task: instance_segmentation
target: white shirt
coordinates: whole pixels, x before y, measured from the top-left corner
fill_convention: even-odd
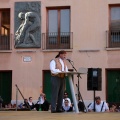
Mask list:
[[[66,112],[67,111],[70,109],[70,106],[63,106],[63,108]]]
[[[28,101],[29,105],[33,105],[33,102]]]
[[[95,103],[95,112],[101,112],[101,110],[102,104],[103,106],[102,112],[106,112],[104,111],[109,110],[108,106],[106,102],[104,102],[104,106],[103,103],[103,101],[101,101],[101,103],[99,105]],[[94,109],[94,102],[89,106],[88,111],[90,108],[90,110]]]
[[[38,105],[39,104],[43,104],[44,103],[44,99],[41,97],[39,97]]]
[[[67,65],[65,69],[64,68],[64,63],[62,59],[60,57],[59,60],[62,66],[62,71],[61,71],[58,69],[56,69],[56,64],[55,60],[52,60],[50,63],[50,69],[53,74],[58,74],[60,72],[68,72],[68,70]]]

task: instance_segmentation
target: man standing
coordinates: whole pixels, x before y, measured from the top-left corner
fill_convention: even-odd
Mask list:
[[[109,108],[106,102],[103,102],[99,96],[95,97],[95,112],[109,112]],[[94,106],[94,102],[92,103],[91,104],[88,109],[89,112],[93,112]]]
[[[68,69],[66,63],[66,53],[63,49],[62,51],[60,51],[56,57],[54,58],[56,59],[51,60],[50,64],[51,78],[51,86],[52,84],[51,89],[52,87],[51,93],[52,91],[51,96],[51,113],[62,112],[62,104],[63,98],[65,87],[65,74],[60,72],[68,72]]]

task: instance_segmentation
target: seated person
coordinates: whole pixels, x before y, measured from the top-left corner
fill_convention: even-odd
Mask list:
[[[85,112],[84,111],[84,104],[80,99],[80,97],[78,97],[78,107],[79,111]]]
[[[65,104],[64,100],[67,99],[69,103],[69,106],[71,106],[71,101],[69,97],[68,99],[68,94],[65,90],[64,95],[62,106],[65,106]]]
[[[29,105],[31,110],[34,109],[34,103],[32,101],[32,97],[29,97],[28,105]]]
[[[23,103],[22,108],[29,109],[31,109],[28,102],[28,99],[24,99],[24,105]]]
[[[7,108],[12,108],[12,104],[10,103],[8,103]]]
[[[69,102],[66,98],[64,101],[64,106],[62,106],[62,110],[66,112],[70,112],[73,111],[72,105],[69,105]]]
[[[95,96],[95,112],[109,112],[109,108],[107,103],[102,101],[100,97],[101,96],[97,96],[96,98]],[[88,112],[93,112],[94,110],[94,102],[92,102],[88,108]]]
[[[117,105],[116,104],[112,104],[112,106],[110,108],[110,112],[118,112]]]
[[[22,109],[23,107],[23,103],[21,103],[18,105],[18,109]]]
[[[2,108],[2,106],[3,100],[1,96],[0,97],[0,108]]]
[[[48,101],[46,99],[46,95],[43,93],[41,93],[37,103],[35,105],[36,110],[39,111],[48,111],[49,109],[49,105],[50,105]]]

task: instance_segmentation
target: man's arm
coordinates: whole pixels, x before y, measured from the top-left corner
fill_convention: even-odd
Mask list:
[[[56,74],[58,74],[58,72],[62,72],[58,69],[56,69],[56,64],[54,60],[53,59],[50,63],[50,69],[51,73]]]
[[[93,109],[93,103],[91,103],[91,104],[88,108],[88,112],[93,112],[94,107]]]
[[[109,108],[106,102],[105,103],[105,112],[109,112]]]

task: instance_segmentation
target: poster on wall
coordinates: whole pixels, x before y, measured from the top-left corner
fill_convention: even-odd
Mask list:
[[[35,2],[15,2],[14,21],[15,25],[14,26],[14,31],[15,37],[14,36],[15,43],[14,41],[15,45],[15,48],[38,48],[42,45],[40,44],[41,42],[41,17],[40,19],[41,13],[41,2],[35,1],[37,2],[33,1]]]

